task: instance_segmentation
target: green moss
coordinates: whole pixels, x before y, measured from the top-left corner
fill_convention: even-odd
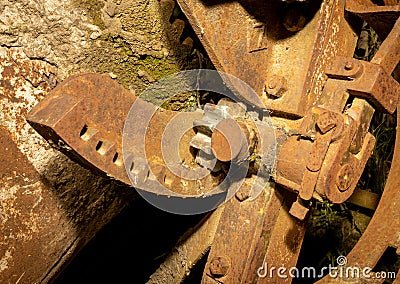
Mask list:
[[[140,63],[148,74],[153,78],[156,80],[158,80],[162,78],[172,74],[180,71],[179,65],[177,64],[171,64],[164,58],[158,58],[151,56],[147,56],[141,60],[140,59]]]
[[[104,2],[99,0],[73,0],[72,2],[74,6],[79,7],[85,9],[87,13],[92,20],[94,24],[98,26],[99,28],[104,29],[106,28],[104,23],[102,19],[101,20],[101,15],[100,11],[104,6]]]
[[[162,103],[161,107],[169,110],[178,111],[185,111],[183,110],[190,111],[195,110],[197,106],[197,92],[193,91],[194,92],[190,92],[182,94],[177,94],[172,98],[168,100],[163,104]]]
[[[138,95],[149,85],[154,81],[176,72],[180,71],[180,67],[176,60],[171,56],[159,58],[149,55],[140,55],[132,51],[131,45],[120,35],[110,34],[104,34],[90,47],[84,60],[80,63],[78,67],[93,72],[106,74],[111,73],[116,74],[116,80],[126,88],[133,90]],[[140,70],[146,72],[146,75],[139,78],[138,73]]]
[[[120,8],[125,10],[121,15],[120,19],[122,26],[122,30],[129,31],[142,31],[150,41],[161,36],[162,46],[168,50],[168,54],[164,55],[158,51],[160,47],[157,45],[157,51],[153,50],[151,45],[144,47],[142,42],[134,43],[128,42],[121,34],[115,33],[107,33],[103,31],[103,35],[99,38],[93,41],[90,47],[86,51],[86,55],[76,68],[80,70],[106,74],[113,73],[117,81],[126,88],[134,91],[136,95],[140,95],[141,92],[152,83],[167,76],[188,68],[190,50],[186,47],[182,46],[179,42],[168,40],[167,35],[165,31],[158,30],[155,19],[159,17],[159,11],[152,6],[138,3],[128,8],[127,3],[122,3]],[[88,16],[94,24],[104,30],[107,28],[101,18],[101,13],[104,3],[98,0],[73,0],[73,5],[81,8],[87,11]],[[197,94],[190,94],[180,94],[163,104],[163,107],[173,110],[187,110],[197,106]]]

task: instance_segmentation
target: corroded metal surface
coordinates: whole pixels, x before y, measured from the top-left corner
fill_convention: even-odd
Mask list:
[[[350,0],[346,2],[346,11],[354,14],[359,16],[371,25],[371,26],[383,39],[387,36],[391,29],[393,24],[397,19],[400,14],[400,6],[394,1],[387,3],[381,6],[376,5],[373,1],[369,0],[366,1],[362,0]]]
[[[239,124],[232,119],[225,119],[218,123],[215,128],[212,134],[211,139],[211,146],[214,152],[217,159],[221,161],[225,162],[233,160],[243,160],[249,156],[248,152],[249,144],[249,138],[250,134],[249,131],[244,123]],[[234,141],[234,143],[230,143],[229,141]]]
[[[273,202],[269,202],[271,193],[270,191],[265,191],[253,202],[240,202],[234,198],[229,201],[225,206],[224,212],[221,218],[210,253],[208,258],[209,262],[205,268],[203,276],[203,283],[214,283],[218,281],[230,283],[241,283],[254,278],[254,272],[257,269],[256,264],[251,261],[254,257],[258,260],[257,264],[263,260],[263,251],[253,251],[258,247],[264,247],[268,244],[268,240],[262,237],[263,233],[268,235],[273,229],[272,223],[279,211],[279,202],[276,198]],[[211,261],[219,256],[227,259],[230,264],[229,273],[223,278],[213,275],[210,269]]]
[[[31,60],[20,50],[0,47],[0,176],[0,283],[38,283],[54,274],[56,267],[64,262],[63,257],[67,253],[74,250],[79,244],[76,227],[69,220],[51,186],[42,174],[48,161],[53,153],[47,143],[34,133],[24,119],[27,112],[35,104],[57,83],[55,75],[56,71],[51,65],[39,60]]]
[[[131,184],[124,166],[122,155],[122,136],[125,120],[132,104],[136,100],[140,100],[141,111],[148,113],[154,109],[153,105],[138,98],[107,76],[94,74],[86,74],[69,78],[52,91],[50,95],[30,112],[27,119],[32,126],[53,145],[83,165],[99,173],[127,184]],[[200,194],[199,190],[203,188],[202,192],[213,187],[213,183],[218,182],[218,177],[207,176],[204,181],[188,180],[184,182],[167,168],[165,159],[169,160],[168,155],[164,157],[161,149],[164,130],[169,122],[175,118],[175,127],[186,129],[185,124],[189,123],[191,128],[193,121],[200,118],[203,113],[183,113],[161,110],[151,118],[149,130],[143,137],[136,135],[138,141],[132,141],[132,148],[127,150],[131,152],[132,159],[130,169],[131,173],[138,176],[142,184],[150,182],[153,178],[174,191],[174,192]],[[134,159],[141,159],[140,147],[144,147],[148,158],[150,168],[141,168],[141,164]],[[180,153],[187,164],[191,164],[193,157],[188,147],[184,147],[184,152]],[[187,145],[195,132],[191,131],[178,142]],[[140,124],[140,120],[145,119],[146,115],[138,113],[136,122]],[[145,147],[140,141],[146,136],[148,142]],[[176,140],[165,139],[171,143]],[[155,188],[148,184],[146,188]],[[172,129],[170,133],[176,133]]]
[[[253,202],[241,202],[234,198],[226,205],[218,227],[213,245],[204,271],[202,283],[254,283],[267,280],[260,279],[256,272],[264,273],[265,262],[270,266],[283,266],[288,267],[295,266],[303,238],[305,224],[287,213],[294,196],[268,186],[265,191]],[[229,264],[229,271],[224,275],[217,275],[213,273],[213,260],[220,257],[226,259]],[[283,279],[273,278],[268,280],[277,281],[281,280],[288,284],[291,279]]]
[[[226,2],[221,6],[208,1],[184,0],[178,2],[186,15],[217,69],[237,77],[245,81],[258,93],[269,110],[284,115],[303,116],[318,97],[326,80],[324,72],[336,55],[348,54],[354,50],[356,36],[344,19],[344,1],[323,1],[320,8],[317,3],[298,8],[293,8],[305,18],[304,26],[295,33],[285,28],[283,11],[292,9],[279,1],[255,1]],[[260,48],[256,50],[249,48],[252,44],[254,38],[258,38]]]
[[[52,144],[66,152],[70,152],[75,159],[82,157],[81,162],[85,164],[89,163],[93,165],[92,169],[106,173],[112,177],[128,184],[129,182],[122,161],[122,133],[124,121],[131,104],[135,100],[135,96],[116,83],[112,79],[105,76],[92,74],[90,75],[78,75],[65,81],[53,90],[51,95],[41,102],[40,106],[35,107],[26,118],[36,130]],[[107,103],[113,105],[112,109],[107,107]]]
[[[378,7],[370,3],[364,4],[358,1],[322,1],[321,6],[309,4],[296,11],[278,1],[210,3],[206,1],[184,0],[178,1],[217,68],[246,81],[260,96],[264,105],[259,103],[254,106],[259,110],[267,108],[272,111],[274,125],[276,129],[278,157],[273,169],[273,176],[276,186],[265,186],[253,197],[250,189],[254,176],[248,175],[236,197],[227,202],[203,276],[203,283],[250,283],[261,281],[255,272],[267,262],[271,266],[295,267],[301,246],[310,205],[313,198],[338,203],[345,202],[353,193],[375,143],[375,138],[368,131],[375,108],[392,113],[396,110],[400,93],[400,85],[391,75],[400,60],[398,5]],[[180,114],[159,109],[151,119],[146,132],[133,134],[129,160],[122,161],[121,148],[124,120],[133,101],[139,104],[136,123],[143,124],[154,106],[134,96],[111,80],[99,75],[89,74],[75,77],[63,83],[30,114],[29,121],[39,132],[60,149],[87,166],[129,185],[129,180],[124,168],[124,161],[135,178],[132,185],[149,192],[170,196],[154,188],[155,180],[177,193],[187,193],[202,196],[218,182],[218,177],[201,180],[184,180],[175,176],[162,155],[162,137],[166,136],[169,145],[176,148],[182,157],[204,171],[217,172],[227,167],[227,162],[244,161],[254,154],[256,168],[263,168],[267,153],[253,151],[263,133],[251,136],[254,126],[231,118],[216,105],[207,104],[202,112]],[[396,214],[396,201],[400,199],[393,190],[398,185],[394,178],[399,170],[395,163],[389,177],[387,188],[369,229],[349,256],[351,263],[374,266],[388,245],[398,246],[399,218]],[[370,63],[352,58],[357,38],[353,29],[344,16],[345,9],[371,23],[385,40]],[[248,99],[248,95],[230,80],[226,80],[239,98]],[[176,145],[172,136],[181,129],[190,129]],[[370,250],[374,237],[380,242],[365,260],[359,260]],[[389,235],[377,237],[376,232],[391,228]],[[372,23],[377,15],[386,15],[388,20]],[[290,278],[283,279],[271,278],[278,283],[292,282]],[[190,146],[200,150],[196,157],[190,152]],[[180,34],[183,23],[175,22],[175,28]],[[386,214],[395,219],[386,223],[382,221]],[[289,9],[284,13],[278,13],[284,7]]]
[[[38,283],[44,280],[51,273],[51,269],[62,259],[64,254],[78,245],[79,239],[76,230],[65,215],[56,196],[52,192],[51,188],[44,182],[42,178],[29,162],[27,158],[19,150],[8,131],[0,126],[0,144],[2,148],[0,155],[0,163],[1,167],[0,176],[0,206],[1,210],[0,227],[1,234],[0,245],[0,283]]]
[[[328,76],[342,79],[350,81],[345,85],[350,94],[360,97],[364,97],[371,101],[378,110],[393,113],[397,106],[397,102],[399,98],[400,90],[400,84],[380,65],[372,63],[360,61],[350,58],[337,57],[335,61],[327,71]],[[400,50],[400,40],[399,45],[391,46],[395,50]],[[400,29],[395,31],[399,35]]]
[[[0,47],[0,144],[2,148],[0,155],[0,232],[0,283],[32,283],[49,282],[93,236],[103,226],[137,196],[133,191],[117,190],[114,184],[88,172],[54,149],[32,129],[25,119],[27,112],[45,96],[60,81],[56,75],[59,70],[43,60],[31,59],[19,48]]]
[[[380,259],[387,248],[392,247],[399,248],[400,216],[399,204],[400,196],[400,191],[398,190],[400,186],[400,181],[398,177],[400,173],[400,147],[399,142],[400,132],[400,128],[397,128],[396,135],[396,142],[394,152],[393,161],[386,185],[378,206],[370,223],[358,242],[347,257],[348,262],[346,267],[357,267],[361,269],[368,267],[374,267]],[[340,280],[333,279],[328,276],[317,283],[339,283]],[[400,116],[398,113],[397,118],[397,123],[400,124]],[[397,282],[400,278],[400,274],[397,274]]]
[[[398,189],[399,185],[398,175],[400,170],[399,147],[400,140],[399,139],[400,132],[399,127],[397,127],[395,148],[390,171],[384,191],[371,221],[360,239],[347,257],[347,263],[343,268],[345,269],[350,267],[362,269],[366,267],[375,267],[385,251],[389,247],[397,248],[397,254],[399,245],[400,220],[398,204],[400,198]],[[382,7],[356,4],[356,1],[348,1],[348,5],[347,10],[360,16],[370,23],[382,36],[388,35],[369,64],[375,64],[379,66],[383,69],[386,77],[394,71],[399,62],[399,27],[400,21],[398,17],[399,5]],[[386,87],[388,79],[381,80],[377,83],[385,87],[379,95],[385,96],[387,93],[396,95],[383,98],[393,112],[398,107],[399,83],[391,78],[392,82],[390,87]],[[340,283],[344,281],[354,281],[358,283],[362,281],[374,283],[373,281],[381,283],[385,279],[355,279],[349,276],[349,279],[335,279],[327,276],[317,283]],[[368,104],[358,99],[352,103],[357,104],[359,113],[369,113],[361,120],[369,122],[373,112]],[[394,283],[400,282],[400,276],[398,272]],[[349,168],[342,168],[342,173],[346,172],[350,173]],[[400,123],[400,117],[397,113],[397,125]],[[390,17],[381,17],[383,12]],[[359,123],[359,129],[366,128]],[[354,139],[353,143],[358,143]],[[391,30],[391,23],[393,27]]]

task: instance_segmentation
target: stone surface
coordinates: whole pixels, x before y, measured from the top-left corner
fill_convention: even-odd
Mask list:
[[[84,72],[95,72],[107,74],[137,94],[154,80],[184,68],[186,49],[175,39],[168,38],[164,28],[169,26],[169,20],[161,16],[157,0],[144,1],[122,0],[115,1],[89,0],[0,0],[0,127],[2,148],[0,178],[0,283],[34,283],[51,280],[64,266],[95,234],[104,225],[138,197],[132,188],[123,188],[113,182],[94,175],[51,148],[25,121],[25,115],[36,104],[59,82],[71,75]],[[15,168],[7,167],[7,162]]]

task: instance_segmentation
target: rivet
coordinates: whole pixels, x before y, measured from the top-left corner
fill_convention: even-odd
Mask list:
[[[337,175],[336,182],[338,189],[343,192],[349,189],[351,184],[352,184],[354,177],[354,170],[352,166],[348,164],[344,164],[346,165],[342,166]]]
[[[230,263],[229,260],[225,257],[218,256],[211,259],[209,269],[210,267],[210,273],[211,273],[213,277],[219,278],[227,275],[230,267]]]

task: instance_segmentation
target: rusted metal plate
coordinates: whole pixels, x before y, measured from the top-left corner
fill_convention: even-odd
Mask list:
[[[396,22],[388,35],[382,43],[378,50],[370,62],[380,65],[386,72],[386,73],[391,75],[400,61],[400,18],[397,18]],[[396,7],[400,10],[400,4]],[[400,15],[400,11],[399,13],[399,17]]]
[[[226,204],[213,244],[203,276],[202,283],[268,283],[278,280],[275,274],[273,278],[267,274],[267,278],[261,277],[265,272],[265,265],[278,267],[283,266],[288,267],[295,266],[305,230],[305,222],[298,221],[288,213],[288,207],[294,199],[286,191],[283,195],[275,189],[267,187],[263,193],[254,201],[240,201],[233,199]],[[290,283],[291,279],[279,279],[285,283]]]
[[[233,2],[227,2],[221,5],[194,0],[180,0],[180,5],[206,49],[211,59],[218,70],[224,71],[245,81],[260,95],[265,105],[277,114],[283,114],[295,116],[303,116],[321,93],[325,81],[324,70],[337,54],[349,54],[353,52],[356,38],[353,31],[344,19],[344,1],[323,1],[321,7],[312,4],[300,6],[295,13],[281,1]],[[296,32],[288,30],[284,26],[289,20],[296,22],[293,17],[303,17],[305,21]],[[258,38],[258,42],[261,48],[257,50],[247,48],[249,42],[253,42],[253,38]],[[284,10],[289,10],[288,15],[282,15]]]
[[[269,45],[264,42],[269,41],[271,32],[275,31],[271,26],[265,26],[266,15],[261,14],[252,19],[247,12],[246,7],[264,14],[264,11],[268,11],[275,2],[257,2],[253,3],[249,6],[245,4],[244,6],[236,2],[228,2],[223,5],[216,5],[212,3],[197,1],[178,1],[178,2],[198,36],[215,66],[219,70],[235,76],[243,80],[251,86],[258,94],[262,94],[267,67],[265,59],[267,58],[268,50],[262,47]],[[279,26],[279,31],[284,32],[283,26]],[[250,68],[243,68],[243,66],[253,66]],[[271,17],[276,18],[272,13]]]
[[[129,184],[125,169],[122,162],[122,134],[124,122],[131,105],[136,97],[110,78],[103,75],[88,74],[74,76],[60,84],[38,105],[28,114],[27,120],[43,137],[56,147],[67,153],[76,160],[98,172],[100,171],[116,179]],[[113,104],[112,108],[108,107]]]
[[[266,189],[258,198],[251,202],[247,201],[241,202],[234,198],[229,201],[225,206],[208,259],[203,275],[202,283],[231,283],[243,283],[250,279],[256,279],[257,261],[262,263],[264,250],[263,249],[268,242],[268,235],[272,230],[273,222],[277,217],[280,207],[277,199],[270,203],[270,192]],[[229,266],[228,273],[223,277],[214,274],[211,265],[216,266],[211,262],[220,257],[224,258]],[[270,227],[263,232],[263,228],[266,221]],[[270,205],[270,212],[266,210]]]
[[[39,172],[43,171],[48,160],[54,156],[54,152],[50,151],[47,143],[37,135],[33,134],[32,128],[26,123],[25,118],[27,112],[51,90],[57,82],[56,73],[57,70],[49,64],[39,60],[31,60],[19,49],[8,49],[0,46],[0,124],[10,131],[12,137],[17,146],[27,157],[32,164]]]
[[[25,120],[26,113],[36,104],[57,84],[57,69],[45,61],[29,59],[20,48],[12,48],[0,47],[0,131],[2,151],[0,155],[0,232],[0,267],[0,283],[22,283],[50,282],[71,259],[94,235],[97,231],[116,215],[129,203],[137,197],[134,191],[124,190],[116,190],[115,184],[92,174],[53,149]]]
[[[326,72],[329,77],[338,78],[349,81],[346,83],[342,83],[347,87],[348,92],[356,96],[363,97],[371,101],[377,109],[391,113],[395,111],[400,94],[400,84],[390,75],[392,74],[386,72],[383,66],[377,64],[344,57],[336,57],[336,58],[330,67]],[[385,59],[393,55],[393,52],[384,57],[383,56],[384,51],[380,52],[381,60],[375,59],[379,62],[386,65],[390,72],[393,71],[400,57],[391,58],[392,62],[385,62]],[[400,45],[391,44],[391,48],[395,50],[399,50]],[[394,38],[395,43],[397,38]]]
[[[78,236],[76,227],[70,220],[51,186],[41,173],[46,170],[46,163],[54,157],[46,142],[36,135],[26,122],[24,118],[29,109],[42,98],[47,91],[57,83],[55,68],[41,60],[30,60],[19,48],[11,49],[0,47],[0,144],[2,148],[0,155],[0,266],[0,283],[37,283],[51,278],[68,257],[82,243],[77,241]]]
[[[303,216],[302,220],[298,220],[295,216],[289,214],[289,208],[292,204],[293,200],[291,196],[284,194],[281,196],[277,195],[280,200],[281,208],[270,237],[264,260],[259,267],[268,264],[268,267],[283,267],[290,268],[296,266],[298,258],[302,245],[307,225],[307,215],[308,209],[303,207],[301,209]],[[270,275],[265,278],[259,279],[258,283],[291,283],[291,277],[283,278],[274,273],[272,277]]]
[[[38,283],[44,280],[52,270],[68,251],[74,249],[79,243],[79,237],[76,229],[68,219],[57,197],[52,193],[52,189],[43,182],[43,178],[39,175],[24,155],[19,151],[10,134],[6,129],[0,126],[0,144],[2,148],[0,155],[0,163],[1,167],[0,174],[0,230],[1,234],[0,243],[0,283]]]

